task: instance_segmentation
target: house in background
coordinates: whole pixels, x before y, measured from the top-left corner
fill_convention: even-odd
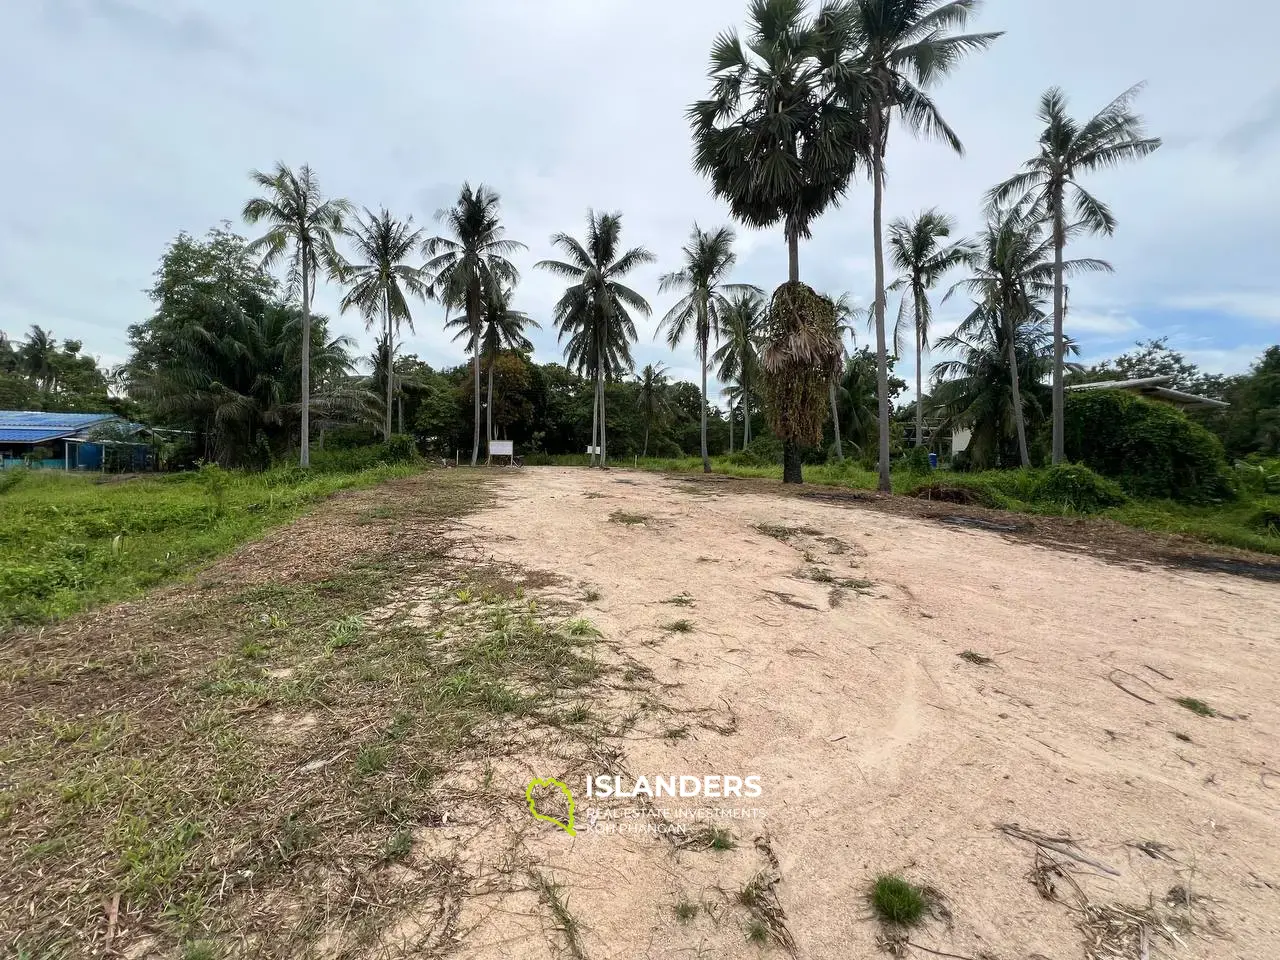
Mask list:
[[[1093,382],[1067,385],[1066,389],[1072,391],[1107,390],[1120,390],[1136,394],[1153,400],[1170,404],[1183,410],[1198,409],[1223,409],[1231,406],[1227,402],[1191,394],[1174,389],[1168,385],[1175,379],[1170,375],[1126,380]]]
[[[143,471],[155,469],[156,459],[147,428],[110,413],[60,413],[33,411],[0,411],[0,468],[27,466],[38,468],[77,470]]]

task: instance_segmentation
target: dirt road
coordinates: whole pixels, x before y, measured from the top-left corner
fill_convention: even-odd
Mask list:
[[[759,776],[759,799],[655,801],[674,820],[717,807],[752,808],[751,818],[721,821],[733,836],[733,850],[610,831],[609,810],[638,804],[586,799],[575,781],[580,826],[597,810],[596,826],[571,837],[551,826],[526,838],[559,886],[564,909],[555,924],[521,921],[514,903],[476,924],[461,947],[462,956],[558,956],[567,927],[570,952],[589,957],[752,957],[793,944],[796,956],[818,959],[875,956],[885,934],[867,907],[866,892],[876,875],[893,871],[932,889],[936,914],[910,941],[945,955],[1010,958],[1083,956],[1088,936],[1153,956],[1256,958],[1280,954],[1280,587],[1248,579],[1127,566],[863,509],[765,495],[717,493],[717,485],[636,473],[538,468],[511,474],[494,506],[462,522],[499,560],[561,576],[606,640],[650,671],[662,696],[635,704],[637,720],[614,764],[596,771],[625,776]],[[1159,924],[1144,934],[1107,906],[1147,909]],[[1003,823],[1058,838],[1038,847],[996,828]],[[1072,879],[1054,873],[1054,861],[1069,865]]]

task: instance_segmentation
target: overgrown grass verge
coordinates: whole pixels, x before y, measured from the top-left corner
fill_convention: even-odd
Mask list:
[[[355,472],[308,472],[289,467],[260,473],[231,472],[209,466],[198,472],[160,476],[120,478],[46,471],[25,472],[0,497],[4,520],[0,527],[0,631],[8,625],[49,621],[102,603],[126,598],[184,573],[201,562],[221,556],[272,527],[296,517],[306,507],[340,490],[365,487],[418,472],[419,467],[381,465]]]
[[[362,493],[322,508],[333,522],[312,548],[326,554],[291,577],[277,573],[295,547],[287,531],[266,539],[250,560],[226,561],[206,573],[191,593],[167,592],[149,604],[11,636],[0,647],[0,755],[0,954],[51,958],[105,953],[222,956],[244,951],[263,958],[379,955],[390,947],[428,953],[452,938],[464,874],[432,839],[463,808],[491,815],[509,801],[492,772],[509,758],[533,755],[567,763],[598,751],[606,726],[590,712],[613,669],[597,655],[598,632],[525,593],[526,576],[476,563],[478,552],[439,535],[444,520],[485,500],[484,478],[458,470],[403,481],[394,495]],[[389,514],[363,528],[349,522],[376,505]],[[431,916],[439,922],[404,926],[408,916]]]
[[[1264,494],[1244,494],[1239,501],[1198,507],[1169,501],[1135,500],[1112,506],[1101,506],[1093,496],[1083,503],[1073,502],[1071,490],[1054,489],[1049,497],[1045,470],[996,470],[966,474],[944,470],[923,473],[897,469],[893,473],[893,493],[929,499],[957,500],[949,491],[961,491],[965,502],[1017,512],[1054,516],[1091,515],[1105,517],[1130,526],[1280,556],[1280,528],[1267,519],[1280,515],[1280,497]],[[849,460],[842,464],[811,465],[804,468],[805,483],[871,491],[877,488],[878,476]],[[695,474],[703,472],[701,458],[621,460],[618,465],[654,472]],[[722,457],[711,460],[714,474],[751,479],[781,479],[781,466],[743,466]],[[559,465],[585,465],[585,458],[549,458]],[[786,528],[761,530],[769,536],[786,537]]]

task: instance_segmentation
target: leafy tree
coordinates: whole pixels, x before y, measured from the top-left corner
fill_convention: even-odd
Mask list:
[[[856,80],[848,85],[848,97],[866,112],[873,191],[873,226],[875,273],[875,320],[880,391],[880,491],[891,492],[889,458],[888,356],[885,321],[886,298],[882,216],[886,153],[891,123],[895,113],[913,132],[936,137],[961,154],[964,148],[926,91],[952,70],[967,53],[983,50],[1001,33],[951,34],[952,29],[965,27],[971,13],[979,7],[979,0],[850,0],[848,8],[853,20],[852,31],[857,59]]]
[[[1019,328],[1028,323],[1038,323],[1044,316],[1044,298],[1052,288],[1055,266],[1049,259],[1052,241],[1044,232],[1042,222],[1030,215],[1026,207],[1015,205],[991,214],[985,230],[964,259],[973,270],[973,275],[953,286],[947,297],[962,287],[974,299],[974,310],[966,321],[966,330],[978,330],[982,322],[980,315],[1003,330],[1002,341],[1008,353],[1005,370],[1009,378],[1012,414],[1022,467],[1031,466],[1019,371],[1023,368],[1013,353],[1020,347]],[[1110,271],[1110,266],[1103,261],[1083,259],[1063,263],[1063,272],[1069,274],[1090,271]]]
[[[269,174],[254,170],[250,175],[255,184],[265,191],[265,195],[251,199],[244,206],[242,217],[248,224],[269,223],[269,231],[249,245],[250,253],[261,253],[264,266],[269,267],[289,254],[288,291],[292,294],[300,286],[302,326],[301,334],[302,354],[300,367],[301,411],[300,463],[305,469],[310,463],[311,306],[317,274],[322,267],[331,275],[335,270],[333,236],[342,232],[344,218],[351,210],[346,200],[326,199],[311,168],[305,163],[296,174],[283,163],[277,163],[274,172]]]
[[[519,273],[508,257],[525,248],[523,244],[507,239],[499,217],[500,196],[483,184],[474,190],[465,182],[454,206],[437,212],[436,217],[451,236],[438,236],[425,241],[424,252],[430,259],[423,269],[432,276],[429,290],[445,304],[447,310],[460,310],[465,317],[472,339],[474,407],[472,466],[476,466],[479,454],[481,413],[480,388],[481,339],[483,332],[485,289],[518,283]]]
[[[711,473],[706,437],[707,369],[711,342],[720,336],[721,318],[728,308],[726,292],[760,291],[751,285],[724,283],[737,260],[732,248],[735,233],[729,227],[721,227],[713,232],[703,231],[695,224],[689,243],[683,249],[684,264],[680,270],[663,276],[660,281],[659,293],[676,291],[684,294],[659,323],[658,333],[666,329],[668,343],[674,350],[687,334],[692,334],[701,367],[702,394],[701,449],[704,473]]]
[[[743,443],[744,449],[752,440],[752,409],[760,390],[760,348],[765,309],[765,302],[761,294],[753,290],[742,290],[731,297],[721,317],[722,344],[713,356],[717,369],[717,379],[728,386],[726,391],[743,415]]]
[[[554,316],[561,342],[567,337],[566,356],[571,368],[589,373],[596,380],[596,398],[593,416],[591,447],[597,446],[597,417],[601,467],[607,465],[607,438],[604,383],[633,367],[630,346],[637,336],[632,311],[648,317],[652,308],[642,296],[620,281],[630,272],[656,259],[643,246],[620,252],[621,214],[588,211],[586,245],[565,233],[553,234],[552,243],[568,260],[542,260],[536,265],[572,282],[555,307]]]
[[[384,429],[384,440],[389,440],[392,433],[395,343],[401,323],[414,330],[408,297],[412,296],[425,300],[429,292],[420,270],[405,262],[421,243],[421,230],[413,229],[411,217],[404,221],[397,220],[385,207],[376,215],[366,208],[363,217],[358,216],[348,234],[356,263],[338,259],[338,275],[348,289],[340,305],[342,312],[357,308],[366,320],[366,330],[376,322],[381,322],[380,340],[387,358],[383,368],[386,383]]]
[[[874,351],[864,346],[846,358],[835,392],[837,400],[836,420],[841,424],[842,436],[860,452],[865,452],[875,445],[878,435],[878,394],[877,359]],[[888,386],[891,402],[907,387],[905,380],[893,375],[893,365],[896,358],[891,358]]]
[[[910,324],[914,335],[916,380],[915,427],[915,446],[924,445],[923,356],[928,348],[932,311],[928,295],[933,286],[949,271],[972,260],[973,247],[965,241],[945,243],[956,228],[955,219],[931,207],[912,220],[897,218],[889,224],[889,243],[893,265],[900,275],[888,288],[891,292],[903,290],[894,337],[895,354],[899,353],[905,327]]]
[[[1039,118],[1044,125],[1038,154],[1023,165],[1023,171],[991,189],[987,200],[992,207],[1023,196],[1032,202],[1035,214],[1049,222],[1054,251],[1054,336],[1052,464],[1059,464],[1063,458],[1064,362],[1065,271],[1064,250],[1070,236],[1080,231],[1113,235],[1117,223],[1108,206],[1083,188],[1080,176],[1146,156],[1160,147],[1161,139],[1146,137],[1142,119],[1130,107],[1142,85],[1136,85],[1119,96],[1083,125],[1067,115],[1067,98],[1060,88],[1051,88],[1042,96]],[[1072,206],[1069,221],[1067,205]]]
[[[1169,386],[1178,390],[1213,399],[1225,399],[1228,379],[1219,374],[1206,374],[1180,352],[1168,346],[1168,337],[1137,341],[1135,349],[1112,359],[1104,360],[1069,379],[1074,382],[1094,382],[1162,377],[1170,377]]]
[[[659,364],[647,364],[636,378],[639,405],[644,423],[644,441],[641,455],[647,458],[650,430],[653,423],[660,420],[668,412],[669,408],[665,394],[668,384],[665,365]],[[701,419],[705,428],[705,416]],[[703,437],[705,447],[705,429]]]
[[[761,365],[771,430],[783,441],[783,483],[802,483],[801,446],[820,442],[826,417],[830,383],[843,364],[844,346],[834,303],[803,284],[791,283],[778,287],[765,319]]]
[[[1221,392],[1231,406],[1226,411],[1215,411],[1196,417],[1221,437],[1229,455],[1236,457],[1255,455],[1280,455],[1280,345],[1269,347],[1245,375],[1229,378]]]

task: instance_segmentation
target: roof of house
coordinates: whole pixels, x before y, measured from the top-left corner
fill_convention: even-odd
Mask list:
[[[1180,391],[1167,386],[1174,378],[1169,375],[1126,380],[1106,381],[1069,385],[1067,389],[1080,391],[1110,389],[1130,391],[1156,399],[1164,400],[1182,407],[1197,407],[1226,408],[1231,405],[1224,401],[1199,396]]]
[[[0,411],[0,442],[13,442],[27,444],[35,444],[76,435],[107,423],[124,422],[117,415],[109,413],[58,413],[35,411]]]

